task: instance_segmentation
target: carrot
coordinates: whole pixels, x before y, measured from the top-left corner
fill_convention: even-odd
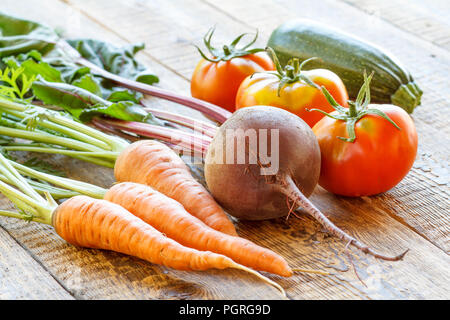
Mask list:
[[[147,261],[180,270],[206,270],[212,268],[222,269],[234,266],[229,258],[206,251],[202,252],[185,247],[169,238],[122,207],[118,205],[105,200],[95,199],[81,195],[73,197],[59,205],[53,214],[52,223],[57,233],[68,242],[74,245],[84,247],[110,250],[138,257]]]
[[[191,215],[181,204],[148,186],[136,183],[124,182],[115,185],[106,192],[104,199],[118,204],[171,238],[183,245],[200,250],[212,251],[229,257],[238,263],[260,271],[265,271],[287,277],[292,276],[292,271],[285,260],[273,251],[259,246],[248,240],[223,233],[209,227],[199,219]]]
[[[37,143],[27,145],[23,143],[9,143],[4,150],[13,151],[29,151],[62,154],[108,167],[115,167],[115,173],[117,181],[129,181],[147,184],[182,203],[189,213],[197,217],[213,228],[232,235],[237,235],[236,229],[227,215],[205,188],[192,177],[189,169],[180,157],[173,151],[162,143],[150,140],[137,142],[131,144],[117,137],[111,136],[57,113],[37,106],[19,103],[8,99],[0,98],[0,111],[6,114],[8,126],[0,125],[1,134],[33,141]],[[30,130],[27,126],[28,121],[35,123],[34,130]],[[44,120],[36,116],[45,114]],[[138,128],[143,124],[135,123]]]
[[[235,262],[231,259],[225,256],[208,251],[200,251],[186,247],[169,238],[122,207],[109,201],[96,199],[81,195],[70,198],[57,207],[52,216],[52,223],[57,233],[68,242],[74,245],[84,247],[110,250],[141,258],[152,263],[166,266],[178,270],[193,270],[202,271],[214,268],[219,269],[233,268],[242,270],[252,274],[274,286],[284,294],[284,290],[276,283],[256,272]]]
[[[193,178],[188,167],[178,155],[171,149],[165,145],[157,141],[149,140],[134,142],[121,152],[115,163],[114,170],[116,181],[123,182],[127,181],[141,183],[150,186],[169,197],[176,200],[181,203],[188,212],[201,220],[210,227],[224,233],[236,236],[237,232],[233,224],[226,214],[206,189],[197,181]]]
[[[16,204],[23,211],[15,212],[0,210],[0,215],[12,217],[52,225],[59,236],[71,244],[83,247],[110,250],[138,257],[152,263],[166,266],[178,270],[194,270],[201,271],[214,268],[219,269],[233,268],[245,271],[261,279],[278,289],[285,296],[283,288],[273,281],[253,270],[237,263],[225,256],[208,251],[200,251],[184,246],[169,238],[122,207],[118,205],[105,200],[91,198],[83,195],[75,196],[58,206],[49,195],[47,202],[25,184],[26,194],[20,192],[0,180],[0,191]],[[21,189],[24,185],[22,180],[17,184]]]

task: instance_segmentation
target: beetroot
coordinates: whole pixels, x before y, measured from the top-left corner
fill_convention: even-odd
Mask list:
[[[300,118],[289,112],[278,108],[266,106],[255,106],[237,110],[230,118],[221,125],[209,146],[205,161],[205,177],[209,190],[217,201],[232,215],[240,219],[259,220],[287,216],[291,210],[301,207],[309,214],[321,223],[328,232],[378,258],[392,261],[401,259],[407,251],[397,256],[391,257],[379,254],[361,243],[337,227],[308,200],[318,182],[320,171],[320,151],[317,140],[309,126]]]

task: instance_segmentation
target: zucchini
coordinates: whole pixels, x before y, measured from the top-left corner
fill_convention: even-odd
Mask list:
[[[286,64],[288,60],[294,57],[298,58],[302,61],[312,57],[320,58],[308,62],[304,69],[324,68],[335,72],[343,81],[351,98],[355,99],[364,79],[363,72],[375,72],[371,84],[371,96],[373,102],[382,103],[391,103],[405,109],[408,113],[412,113],[415,107],[419,105],[421,101],[422,91],[414,81],[411,75],[396,58],[384,50],[374,45],[338,30],[329,27],[307,19],[298,19],[285,22],[272,32],[268,44],[276,53],[282,65]]]

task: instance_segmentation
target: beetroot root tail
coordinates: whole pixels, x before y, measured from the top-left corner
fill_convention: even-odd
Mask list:
[[[364,253],[374,256],[376,258],[388,261],[397,261],[402,259],[409,250],[409,249],[398,255],[394,256],[386,256],[375,251],[360,242],[353,237],[346,233],[335,225],[316,207],[311,202],[298,188],[292,179],[289,175],[284,175],[279,184],[282,192],[306,211],[310,215],[314,218],[331,234],[345,241],[359,249]]]

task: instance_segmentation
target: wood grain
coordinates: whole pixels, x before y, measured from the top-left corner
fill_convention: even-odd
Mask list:
[[[335,1],[312,2],[282,1],[201,1],[195,0],[147,1],[25,0],[18,7],[15,0],[3,0],[2,5],[12,13],[62,28],[68,37],[95,37],[119,44],[144,40],[148,46],[138,57],[161,77],[160,86],[188,94],[190,75],[199,57],[192,44],[200,44],[203,35],[212,25],[217,24],[216,43],[228,42],[238,34],[259,29],[261,34],[258,45],[263,46],[272,29],[283,21],[297,16],[314,17],[325,22],[334,21],[338,27],[369,39],[393,51],[413,72],[425,92],[423,104],[414,115],[420,138],[420,151],[413,170],[401,184],[384,195],[354,199],[336,197],[318,187],[311,200],[340,227],[380,251],[393,254],[410,247],[411,251],[401,262],[382,262],[352,250],[349,258],[344,243],[324,233],[319,224],[304,214],[284,220],[236,223],[241,236],[281,253],[292,266],[322,269],[332,272],[330,276],[299,274],[287,279],[270,276],[286,289],[290,299],[447,299],[450,293],[449,226],[448,150],[443,149],[449,142],[449,129],[447,117],[450,92],[447,88],[450,57],[446,50],[399,28],[375,16],[371,16],[348,4]],[[83,299],[279,299],[277,291],[239,271],[183,272],[178,272],[115,253],[77,248],[66,244],[49,227],[1,218],[0,238],[11,244],[8,257],[21,250],[26,257],[21,268],[28,277],[36,274],[33,265],[38,264],[67,291],[68,296]],[[113,183],[112,170],[61,157],[44,157],[73,177],[107,187]],[[199,116],[186,108],[149,97],[151,105]],[[4,291],[13,296],[18,292],[27,292],[38,284],[9,287]],[[5,275],[1,264],[11,259],[1,258],[0,274]],[[10,204],[2,197],[1,208]],[[8,279],[12,282],[20,276],[16,274]],[[197,168],[198,178],[202,179],[201,168]]]
[[[427,1],[413,0],[343,0],[370,15],[374,15],[378,18],[385,20],[399,28],[406,31],[447,50],[450,50],[450,10],[448,10],[448,1],[442,0],[429,0]]]
[[[42,265],[31,256],[28,251],[20,246],[4,229],[0,228],[0,300],[48,299],[53,299],[64,300],[73,298],[48,272]]]

